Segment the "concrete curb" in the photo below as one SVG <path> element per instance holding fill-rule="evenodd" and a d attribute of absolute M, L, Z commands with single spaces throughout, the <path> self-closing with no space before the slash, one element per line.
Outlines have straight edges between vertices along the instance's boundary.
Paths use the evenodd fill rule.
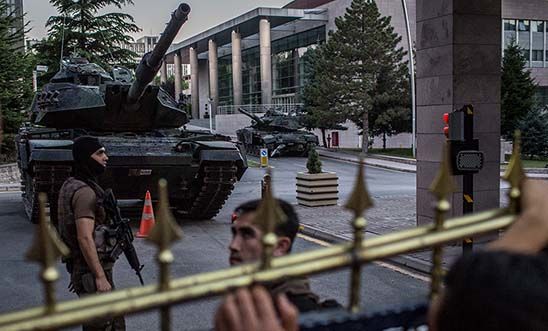
<path fill-rule="evenodd" d="M 430 274 L 432 264 L 409 255 L 405 255 L 396 256 L 385 259 L 392 264 L 426 274 Z M 301 228 L 299 232 L 305 235 L 333 244 L 337 244 L 349 241 L 352 239 L 326 231 L 306 224 L 301 224 Z M 370 236 L 379 236 L 369 232 L 365 232 Z"/>
<path fill-rule="evenodd" d="M 395 165 L 390 165 L 377 163 L 373 161 L 373 162 L 369 159 L 365 159 L 365 164 L 368 165 L 386 169 L 399 171 L 411 173 L 416 173 L 416 170 L 412 169 L 403 168 Z M 320 156 L 332 159 L 348 162 L 359 164 L 359 160 L 356 160 L 342 156 L 332 155 L 323 154 L 322 151 L 318 151 L 320 155 Z"/>
<path fill-rule="evenodd" d="M 12 192 L 20 191 L 21 187 L 19 184 L 0 184 L 0 192 L 5 192 L 9 191 Z"/>

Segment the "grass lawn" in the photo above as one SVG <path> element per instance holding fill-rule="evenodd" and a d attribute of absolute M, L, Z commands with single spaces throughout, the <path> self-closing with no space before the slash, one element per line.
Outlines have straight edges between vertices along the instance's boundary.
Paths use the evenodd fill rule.
<path fill-rule="evenodd" d="M 527 159 L 523 158 L 523 154 L 522 156 L 522 161 L 524 169 L 525 168 L 544 168 L 548 163 L 548 159 L 534 159 L 536 160 Z M 511 155 L 506 154 L 505 159 L 508 162 L 510 159 Z"/>
<path fill-rule="evenodd" d="M 544 168 L 547 164 L 548 166 L 548 160 L 522 160 L 523 164 L 523 167 L 528 168 Z"/>

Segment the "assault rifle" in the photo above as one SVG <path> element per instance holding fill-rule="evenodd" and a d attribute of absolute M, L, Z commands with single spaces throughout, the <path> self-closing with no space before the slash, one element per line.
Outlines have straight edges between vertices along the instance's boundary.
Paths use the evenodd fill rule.
<path fill-rule="evenodd" d="M 145 265 L 141 265 L 135 249 L 132 243 L 134 238 L 131 228 L 129 224 L 129 219 L 122 218 L 117 203 L 117 201 L 113 193 L 112 189 L 106 189 L 104 199 L 103 206 L 107 214 L 111 219 L 113 223 L 111 235 L 116 238 L 116 243 L 112 251 L 111 257 L 114 262 L 121 254 L 123 252 L 129 264 L 139 278 L 141 285 L 145 285 L 140 272 Z"/>

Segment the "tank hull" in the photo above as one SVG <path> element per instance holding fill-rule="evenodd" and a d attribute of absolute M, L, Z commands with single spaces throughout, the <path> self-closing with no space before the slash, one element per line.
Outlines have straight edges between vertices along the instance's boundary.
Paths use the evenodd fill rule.
<path fill-rule="evenodd" d="M 260 148 L 267 148 L 270 157 L 287 155 L 306 156 L 309 149 L 318 145 L 318 139 L 314 134 L 301 130 L 297 130 L 290 132 L 284 132 L 260 130 L 251 127 L 247 127 L 236 131 L 238 141 L 244 145 L 247 153 L 251 155 L 259 155 Z"/>
<path fill-rule="evenodd" d="M 143 200 L 148 189 L 155 200 L 157 196 L 157 183 L 160 178 L 167 178 L 171 206 L 174 210 L 177 218 L 197 220 L 214 218 L 232 191 L 237 180 L 241 178 L 247 166 L 245 158 L 236 145 L 228 141 L 207 140 L 208 136 L 201 136 L 203 140 L 190 137 L 168 136 L 159 137 L 149 133 L 145 134 L 117 135 L 95 135 L 105 147 L 109 158 L 107 170 L 99 179 L 101 187 L 112 188 L 124 211 L 131 215 L 139 215 Z M 31 221 L 36 222 L 38 214 L 36 201 L 38 192 L 47 192 L 52 220 L 56 220 L 56 204 L 59 190 L 64 180 L 73 174 L 71 147 L 73 139 L 79 134 L 74 130 L 49 130 L 41 128 L 25 127 L 17 137 L 18 162 L 22 178 L 22 191 L 26 212 Z"/>

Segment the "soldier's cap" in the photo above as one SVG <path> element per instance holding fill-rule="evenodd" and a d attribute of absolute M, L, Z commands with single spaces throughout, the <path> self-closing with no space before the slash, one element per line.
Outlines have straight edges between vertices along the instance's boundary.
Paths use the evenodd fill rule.
<path fill-rule="evenodd" d="M 75 139 L 73 145 L 72 150 L 73 158 L 75 162 L 81 162 L 85 161 L 94 153 L 99 149 L 104 147 L 97 138 L 89 136 L 82 136 Z"/>

